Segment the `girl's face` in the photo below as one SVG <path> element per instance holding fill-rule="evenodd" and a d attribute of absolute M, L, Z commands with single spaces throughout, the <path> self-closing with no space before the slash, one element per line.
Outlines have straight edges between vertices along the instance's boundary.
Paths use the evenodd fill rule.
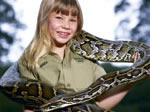
<path fill-rule="evenodd" d="M 62 46 L 66 45 L 66 44 L 70 39 L 74 37 L 77 30 L 78 24 L 77 16 L 72 16 L 70 12 L 69 15 L 67 15 L 60 13 L 57 14 L 56 12 L 52 12 L 49 16 L 48 23 L 48 27 L 50 35 L 51 38 L 54 43 L 54 46 Z"/>

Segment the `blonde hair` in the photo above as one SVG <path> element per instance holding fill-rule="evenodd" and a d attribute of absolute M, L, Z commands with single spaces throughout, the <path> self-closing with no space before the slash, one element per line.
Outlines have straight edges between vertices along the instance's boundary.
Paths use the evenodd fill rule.
<path fill-rule="evenodd" d="M 38 67 L 38 61 L 41 56 L 49 52 L 52 46 L 52 43 L 48 29 L 48 18 L 50 13 L 54 11 L 57 13 L 61 12 L 61 13 L 65 14 L 69 14 L 70 8 L 72 16 L 77 16 L 78 18 L 78 26 L 76 34 L 77 35 L 80 33 L 83 25 L 83 17 L 81 9 L 79 4 L 77 0 L 42 0 L 40 7 L 40 8 L 37 20 L 37 24 L 34 38 L 33 39 L 29 45 L 24 52 L 21 58 L 22 62 L 22 64 L 26 66 L 33 74 L 36 74 L 36 67 Z"/>

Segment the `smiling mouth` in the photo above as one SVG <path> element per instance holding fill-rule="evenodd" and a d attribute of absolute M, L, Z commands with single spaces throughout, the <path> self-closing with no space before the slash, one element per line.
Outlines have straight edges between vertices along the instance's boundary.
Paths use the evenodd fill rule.
<path fill-rule="evenodd" d="M 57 34 L 58 32 L 59 37 L 63 38 L 67 38 L 70 34 L 71 33 L 65 32 L 58 31 Z"/>

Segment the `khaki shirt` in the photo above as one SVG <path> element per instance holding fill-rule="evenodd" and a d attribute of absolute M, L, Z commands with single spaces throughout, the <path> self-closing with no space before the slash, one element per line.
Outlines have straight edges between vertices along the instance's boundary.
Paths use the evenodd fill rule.
<path fill-rule="evenodd" d="M 19 69 L 21 76 L 32 79 L 40 80 L 40 81 L 48 84 L 56 88 L 58 88 L 68 93 L 78 92 L 85 89 L 86 88 L 95 81 L 96 81 L 96 79 L 105 74 L 105 73 L 104 69 L 97 64 L 74 53 L 70 50 L 70 47 L 67 47 L 65 51 L 65 56 L 63 62 L 57 54 L 51 52 L 42 56 L 39 60 L 38 63 L 40 66 L 37 70 L 39 77 L 39 79 L 36 78 L 38 77 L 34 77 L 34 75 L 25 68 L 21 62 L 21 60 L 18 61 Z"/>

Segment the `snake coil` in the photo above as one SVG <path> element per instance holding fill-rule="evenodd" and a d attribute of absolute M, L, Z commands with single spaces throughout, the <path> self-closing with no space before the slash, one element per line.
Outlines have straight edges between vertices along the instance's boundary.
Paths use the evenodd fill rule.
<path fill-rule="evenodd" d="M 39 110 L 45 112 L 55 111 L 64 112 L 101 112 L 105 110 L 94 105 L 87 103 L 93 99 L 112 88 L 116 86 L 133 82 L 143 79 L 150 76 L 150 46 L 145 44 L 131 41 L 111 41 L 102 39 L 95 36 L 84 31 L 82 31 L 80 35 L 75 39 L 74 39 L 71 47 L 72 51 L 88 59 L 97 61 L 112 62 L 129 62 L 133 63 L 134 59 L 136 53 L 138 53 L 138 58 L 137 62 L 133 64 L 130 68 L 124 70 L 111 73 L 105 75 L 99 78 L 85 90 L 78 93 L 70 94 L 66 94 L 62 91 L 40 82 L 35 80 L 27 79 L 20 79 L 20 75 L 17 71 L 17 63 L 16 63 L 10 67 L 0 80 L 0 90 L 6 95 L 13 100 L 26 105 L 35 110 Z"/>

